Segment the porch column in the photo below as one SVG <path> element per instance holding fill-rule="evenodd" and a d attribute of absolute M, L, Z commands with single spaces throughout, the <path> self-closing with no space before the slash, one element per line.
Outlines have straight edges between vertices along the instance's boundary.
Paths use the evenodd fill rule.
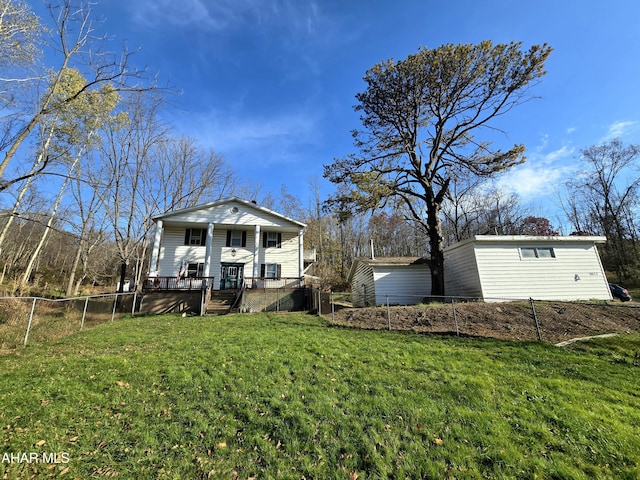
<path fill-rule="evenodd" d="M 205 247 L 205 260 L 203 274 L 204 277 L 210 277 L 211 267 L 211 258 L 213 242 L 214 224 L 212 223 L 208 223 L 207 231 L 207 235 Z"/>
<path fill-rule="evenodd" d="M 304 229 L 300 228 L 298 232 L 298 238 L 299 260 L 299 276 L 301 280 L 304 275 Z"/>
<path fill-rule="evenodd" d="M 255 225 L 254 240 L 254 248 L 253 271 L 253 282 L 255 287 L 257 279 L 260 275 L 259 250 L 260 252 L 260 225 Z"/>
<path fill-rule="evenodd" d="M 163 229 L 163 222 L 160 218 L 156 222 L 155 234 L 149 269 L 149 275 L 157 275 L 158 269 L 158 265 L 160 245 Z"/>

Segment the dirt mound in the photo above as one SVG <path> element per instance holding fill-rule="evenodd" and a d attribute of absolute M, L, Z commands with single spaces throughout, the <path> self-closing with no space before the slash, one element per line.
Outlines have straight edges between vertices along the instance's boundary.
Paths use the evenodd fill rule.
<path fill-rule="evenodd" d="M 386 329 L 424 333 L 446 333 L 511 340 L 539 340 L 555 343 L 581 337 L 613 333 L 640 333 L 640 306 L 619 303 L 595 304 L 560 302 L 536 302 L 533 309 L 529 302 L 494 303 L 475 302 L 431 305 L 360 308 L 346 308 L 335 311 L 332 322 L 337 325 L 368 329 Z"/>

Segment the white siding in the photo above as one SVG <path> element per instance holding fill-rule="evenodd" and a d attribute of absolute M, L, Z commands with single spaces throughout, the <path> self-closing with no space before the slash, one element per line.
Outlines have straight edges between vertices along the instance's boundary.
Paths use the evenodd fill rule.
<path fill-rule="evenodd" d="M 515 243 L 485 244 L 480 243 L 475 245 L 476 259 L 484 298 L 488 301 L 502 299 L 522 299 L 531 298 L 543 300 L 568 300 L 611 299 L 608 287 L 595 245 L 583 243 L 558 242 L 540 243 Z M 553 247 L 556 258 L 541 258 L 521 259 L 520 248 L 532 248 L 535 247 Z"/>
<path fill-rule="evenodd" d="M 354 307 L 359 307 L 372 306 L 376 304 L 373 268 L 367 263 L 359 261 L 358 262 L 351 284 L 353 300 L 352 300 Z"/>
<path fill-rule="evenodd" d="M 431 290 L 431 279 L 429 267 L 425 265 L 408 265 L 386 266 L 373 265 L 373 276 L 375 284 L 375 301 L 377 305 L 386 304 L 388 295 L 389 304 L 400 305 L 408 305 L 421 303 L 425 296 L 429 295 Z"/>
<path fill-rule="evenodd" d="M 271 247 L 267 248 L 262 248 L 262 239 L 260 245 L 259 264 L 281 264 L 281 277 L 299 277 L 299 266 L 298 243 L 297 233 L 282 232 L 281 244 L 280 248 Z"/>
<path fill-rule="evenodd" d="M 158 266 L 158 276 L 170 276 L 177 275 L 183 258 L 188 263 L 204 263 L 205 255 L 205 246 L 190 246 L 184 245 L 185 235 L 185 228 L 173 227 L 165 227 L 160 250 Z"/>
<path fill-rule="evenodd" d="M 172 226 L 164 229 L 162 244 L 159 255 L 158 276 L 170 276 L 177 275 L 182 261 L 189 263 L 205 263 L 205 246 L 184 246 L 185 228 Z M 216 225 L 214 229 L 213 244 L 211 251 L 211 263 L 210 276 L 215 276 L 214 288 L 218 289 L 222 263 L 233 263 L 244 264 L 244 277 L 253 277 L 254 247 L 255 234 L 253 229 L 246 231 L 246 247 L 226 247 L 227 227 Z M 273 247 L 267 248 L 262 248 L 262 237 L 259 240 L 258 268 L 261 264 L 273 263 L 281 265 L 281 277 L 299 277 L 299 264 L 298 241 L 297 233 L 287 232 L 281 232 L 282 240 L 280 248 Z M 235 229 L 232 225 L 230 229 Z"/>
<path fill-rule="evenodd" d="M 258 208 L 251 207 L 245 203 L 234 201 L 224 203 L 186 212 L 179 212 L 174 215 L 168 215 L 163 217 L 165 221 L 173 223 L 179 222 L 197 224 L 199 223 L 204 224 L 211 222 L 217 225 L 226 225 L 249 226 L 260 225 L 261 227 L 286 228 L 300 228 L 284 218 L 282 218 L 268 213 Z"/>
<path fill-rule="evenodd" d="M 452 296 L 478 298 L 482 297 L 482 290 L 477 266 L 475 257 L 474 243 L 465 243 L 458 246 L 445 250 L 444 254 L 445 256 L 445 295 Z"/>

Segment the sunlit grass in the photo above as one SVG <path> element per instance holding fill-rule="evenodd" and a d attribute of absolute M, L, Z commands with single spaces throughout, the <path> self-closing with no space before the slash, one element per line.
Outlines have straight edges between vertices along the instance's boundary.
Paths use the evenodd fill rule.
<path fill-rule="evenodd" d="M 3 433 L 0 454 L 22 452 L 65 452 L 69 463 L 0 463 L 0 473 L 9 478 L 54 475 L 82 478 L 117 475 L 121 478 L 354 478 L 481 478 L 640 478 L 640 417 L 637 381 L 640 367 L 634 365 L 634 355 L 640 348 L 640 337 L 619 337 L 575 344 L 565 350 L 541 343 L 517 343 L 331 328 L 315 317 L 302 314 L 259 314 L 208 318 L 154 317 L 119 320 L 47 345 L 32 345 L 14 354 L 0 358 L 0 425 Z"/>

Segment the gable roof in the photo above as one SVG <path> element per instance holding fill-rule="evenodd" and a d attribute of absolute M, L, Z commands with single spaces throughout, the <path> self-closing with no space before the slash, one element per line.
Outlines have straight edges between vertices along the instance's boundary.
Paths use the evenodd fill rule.
<path fill-rule="evenodd" d="M 292 224 L 300 228 L 305 228 L 306 224 L 288 217 L 268 208 L 257 205 L 255 202 L 245 200 L 234 196 L 203 204 L 171 211 L 152 217 L 153 222 L 160 220 L 170 220 L 173 218 L 178 218 L 191 213 L 211 209 L 233 203 L 237 203 L 249 208 Z"/>

